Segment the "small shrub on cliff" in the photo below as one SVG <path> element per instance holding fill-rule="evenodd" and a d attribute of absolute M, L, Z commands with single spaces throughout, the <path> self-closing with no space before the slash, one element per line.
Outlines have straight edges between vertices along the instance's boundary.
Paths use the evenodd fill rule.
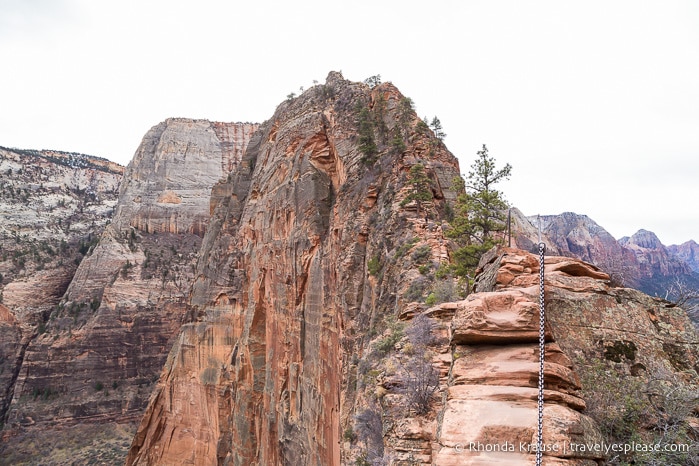
<path fill-rule="evenodd" d="M 434 334 L 435 324 L 433 320 L 424 314 L 417 314 L 412 320 L 410 324 L 405 331 L 406 336 L 412 345 L 417 348 L 422 348 L 424 349 L 434 344 L 436 340 Z"/>
<path fill-rule="evenodd" d="M 356 441 L 357 437 L 351 425 L 348 425 L 344 431 L 343 434 L 343 438 L 345 441 L 352 442 Z"/>
<path fill-rule="evenodd" d="M 403 297 L 409 302 L 420 302 L 423 300 L 429 284 L 427 278 L 422 276 L 415 279 L 408 288 Z"/>
<path fill-rule="evenodd" d="M 373 276 L 377 276 L 380 271 L 381 267 L 381 263 L 378 257 L 379 256 L 374 256 L 368 261 L 367 266 L 369 273 Z"/>
<path fill-rule="evenodd" d="M 699 326 L 699 290 L 694 287 L 685 279 L 678 278 L 676 277 L 669 286 L 666 292 L 666 298 L 672 301 L 679 307 L 685 310 L 695 325 Z"/>
<path fill-rule="evenodd" d="M 334 89 L 326 84 L 325 84 L 321 86 L 321 95 L 322 95 L 324 99 L 328 100 L 334 98 L 335 94 L 335 93 Z"/>
<path fill-rule="evenodd" d="M 376 99 L 373 109 L 374 123 L 382 142 L 385 143 L 387 138 L 388 130 L 385 120 L 387 109 L 387 105 L 385 97 L 381 93 Z"/>
<path fill-rule="evenodd" d="M 406 406 L 415 413 L 419 415 L 425 414 L 429 411 L 431 402 L 434 394 L 439 387 L 439 373 L 434 367 L 431 361 L 431 353 L 424 349 L 417 350 L 403 366 L 398 376 L 400 387 L 399 391 L 405 396 Z"/>
<path fill-rule="evenodd" d="M 431 247 L 427 244 L 425 244 L 416 249 L 412 254 L 411 257 L 415 263 L 419 264 L 423 263 L 429 259 L 431 255 Z"/>
<path fill-rule="evenodd" d="M 396 251 L 394 256 L 397 260 L 398 259 L 406 255 L 409 250 L 419 241 L 419 237 L 413 237 L 412 239 L 408 241 L 403 243 Z"/>
<path fill-rule="evenodd" d="M 424 314 L 417 314 L 412 320 L 405 332 L 410 344 L 410 356 L 407 362 L 400 363 L 400 368 L 397 379 L 399 386 L 399 392 L 404 395 L 406 407 L 419 415 L 429 412 L 431 402 L 434 394 L 439 387 L 439 373 L 434 367 L 432 363 L 433 352 L 428 348 L 437 342 L 434 332 L 435 322 Z"/>
<path fill-rule="evenodd" d="M 372 89 L 378 85 L 382 82 L 380 73 L 376 75 L 370 76 L 370 77 L 364 80 L 364 83 L 368 85 Z"/>
<path fill-rule="evenodd" d="M 122 278 L 127 278 L 129 273 L 129 272 L 133 266 L 133 265 L 128 259 L 127 261 L 121 268 L 120 273 Z"/>
<path fill-rule="evenodd" d="M 412 119 L 413 119 L 414 111 L 415 106 L 413 100 L 409 97 L 403 97 L 398 105 L 398 121 L 401 126 L 403 130 L 407 130 Z"/>
<path fill-rule="evenodd" d="M 100 306 L 101 305 L 101 301 L 99 298 L 95 297 L 90 302 L 90 308 L 93 312 L 97 310 Z"/>
<path fill-rule="evenodd" d="M 405 151 L 407 147 L 402 133 L 399 127 L 394 127 L 394 135 L 390 142 L 391 146 L 391 150 L 392 150 L 394 154 L 401 154 Z"/>
<path fill-rule="evenodd" d="M 384 453 L 383 430 L 383 422 L 380 409 L 370 407 L 359 412 L 355 417 L 355 429 L 358 439 L 365 444 L 366 450 L 365 460 L 370 464 L 375 460 L 382 458 Z"/>
<path fill-rule="evenodd" d="M 694 387 L 689 386 L 675 374 L 659 366 L 647 368 L 647 377 L 635 377 L 619 373 L 620 366 L 601 359 L 590 364 L 588 360 L 578 359 L 577 364 L 583 388 L 582 393 L 587 405 L 585 413 L 597 421 L 606 444 L 621 444 L 642 443 L 650 445 L 690 445 L 689 451 L 635 451 L 624 453 L 613 453 L 607 464 L 684 465 L 699 465 L 699 446 L 693 439 L 696 434 L 688 422 L 699 401 L 699 395 Z"/>
<path fill-rule="evenodd" d="M 375 343 L 374 347 L 379 355 L 383 356 L 394 350 L 395 346 L 404 336 L 404 326 L 402 322 L 393 320 L 388 322 L 389 331 L 388 335 L 384 336 Z"/>

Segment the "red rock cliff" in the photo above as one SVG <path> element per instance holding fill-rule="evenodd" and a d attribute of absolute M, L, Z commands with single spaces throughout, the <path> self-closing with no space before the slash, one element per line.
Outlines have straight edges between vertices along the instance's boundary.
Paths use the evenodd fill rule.
<path fill-rule="evenodd" d="M 366 265 L 373 259 L 388 269 L 396 251 L 415 235 L 416 216 L 442 216 L 445 197 L 454 197 L 449 188 L 458 168 L 456 160 L 420 121 L 395 87 L 386 83 L 370 89 L 367 85 L 344 80 L 338 73 L 331 73 L 325 85 L 314 86 L 301 96 L 283 103 L 251 142 L 241 164 L 228 181 L 215 187 L 216 209 L 204 241 L 191 298 L 194 319 L 182 328 L 134 441 L 127 464 L 270 464 L 338 465 L 341 461 L 341 427 L 351 416 L 356 395 L 350 372 L 370 324 L 383 312 L 405 301 L 402 294 L 415 277 L 403 273 L 384 273 L 380 279 Z M 405 182 L 410 166 L 421 160 L 429 177 L 434 200 L 419 208 L 413 204 L 399 205 L 409 188 Z M 359 146 L 369 140 L 377 146 L 377 154 Z M 436 240 L 428 254 L 440 255 L 440 245 Z"/>

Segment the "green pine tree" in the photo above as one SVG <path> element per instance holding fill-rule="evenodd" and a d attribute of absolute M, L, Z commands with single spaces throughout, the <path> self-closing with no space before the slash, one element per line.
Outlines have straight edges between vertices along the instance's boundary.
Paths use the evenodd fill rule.
<path fill-rule="evenodd" d="M 374 140 L 374 128 L 373 119 L 368 107 L 365 106 L 360 109 L 358 117 L 359 149 L 364 154 L 363 161 L 368 164 L 372 164 L 375 162 L 378 149 Z"/>
<path fill-rule="evenodd" d="M 433 131 L 435 135 L 439 140 L 443 140 L 446 136 L 446 133 L 444 133 L 441 123 L 441 122 L 436 115 L 431 122 L 430 126 Z"/>
<path fill-rule="evenodd" d="M 411 186 L 411 191 L 401 203 L 400 205 L 404 206 L 413 201 L 416 201 L 418 216 L 421 212 L 422 203 L 432 201 L 433 197 L 430 180 L 425 171 L 424 165 L 420 163 L 417 163 L 411 167 L 408 182 Z"/>
<path fill-rule="evenodd" d="M 484 144 L 482 150 L 477 152 L 477 157 L 465 181 L 460 177 L 455 179 L 456 190 L 461 193 L 457 198 L 454 208 L 454 216 L 446 235 L 456 241 L 458 247 L 453 256 L 452 270 L 455 275 L 471 279 L 474 270 L 483 254 L 501 241 L 497 234 L 504 231 L 506 227 L 506 210 L 508 206 L 501 192 L 494 188 L 497 183 L 505 179 L 509 179 L 512 167 L 508 164 L 497 170 L 494 158 L 488 155 L 488 148 Z"/>

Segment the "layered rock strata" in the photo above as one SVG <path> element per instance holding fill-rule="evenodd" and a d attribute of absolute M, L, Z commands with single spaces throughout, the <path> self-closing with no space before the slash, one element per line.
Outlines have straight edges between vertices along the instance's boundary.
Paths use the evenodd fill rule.
<path fill-rule="evenodd" d="M 186 296 L 193 281 L 197 255 L 210 215 L 210 198 L 212 185 L 228 176 L 228 169 L 237 165 L 257 125 L 237 123 L 212 123 L 204 120 L 170 119 L 149 130 L 126 171 L 113 220 L 80 264 L 60 302 L 55 304 L 44 331 L 28 347 L 18 375 L 6 424 L 12 429 L 43 428 L 79 422 L 132 421 L 140 417 L 175 336 L 187 311 Z"/>
<path fill-rule="evenodd" d="M 447 302 L 423 311 L 414 303 L 404 307 L 401 314 L 410 332 L 415 316 L 426 315 L 432 321 L 429 354 L 433 369 L 440 375 L 428 412 L 419 415 L 406 407 L 407 390 L 415 380 L 404 375 L 417 373 L 408 366 L 415 361 L 415 336 L 401 338 L 388 356 L 364 376 L 365 384 L 373 380 L 376 388 L 366 387 L 380 398 L 381 424 L 382 454 L 372 454 L 371 439 L 361 438 L 358 450 L 352 440 L 342 444 L 348 450 L 357 450 L 360 458 L 382 459 L 393 464 L 454 465 L 534 464 L 537 423 L 539 257 L 518 249 L 502 248 L 485 255 L 477 276 L 476 291 L 463 301 Z M 586 394 L 598 388 L 583 385 L 579 373 L 592 374 L 601 363 L 615 363 L 614 371 L 629 379 L 630 384 L 648 384 L 658 373 L 675 375 L 689 388 L 699 389 L 697 373 L 699 358 L 699 337 L 683 311 L 660 299 L 652 298 L 636 290 L 611 287 L 608 275 L 593 265 L 569 257 L 547 256 L 545 260 L 546 331 L 544 430 L 544 464 L 594 466 L 609 459 L 602 450 L 592 451 L 586 446 L 605 444 L 597 425 L 587 414 Z M 361 432 L 366 431 L 366 413 L 376 410 L 369 402 L 352 426 Z M 385 333 L 373 342 L 382 345 L 390 334 Z M 611 404 L 601 409 L 616 410 L 621 408 Z"/>
<path fill-rule="evenodd" d="M 639 284 L 638 288 L 649 294 L 665 296 L 673 282 L 677 280 L 687 282 L 691 287 L 699 286 L 699 275 L 695 275 L 689 263 L 683 261 L 662 244 L 655 234 L 646 230 L 640 230 L 630 237 L 621 238 L 619 242 L 623 248 L 634 255 L 638 266 Z"/>
<path fill-rule="evenodd" d="M 536 449 L 539 310 L 538 263 L 536 257 L 519 250 L 508 249 L 495 265 L 481 272 L 478 289 L 489 288 L 493 290 L 474 293 L 465 301 L 457 303 L 451 326 L 452 357 L 449 380 L 437 438 L 440 446 L 434 454 L 432 465 L 460 465 L 533 464 Z M 599 453 L 581 454 L 570 450 L 570 444 L 601 444 L 601 437 L 593 421 L 582 414 L 586 404 L 579 394 L 580 382 L 570 358 L 564 353 L 555 339 L 556 329 L 549 324 L 546 328 L 546 348 L 544 374 L 544 464 L 596 465 L 603 456 Z M 580 279 L 607 280 L 607 275 L 584 263 L 560 257 L 549 257 L 547 261 L 546 275 L 551 284 L 547 294 L 555 293 L 561 282 L 570 283 Z"/>
<path fill-rule="evenodd" d="M 585 407 L 574 390 L 581 387 L 573 371 L 587 371 L 599 361 L 615 361 L 619 372 L 646 383 L 652 378 L 651 369 L 656 373 L 674 374 L 688 386 L 699 391 L 699 337 L 683 310 L 657 298 L 652 298 L 636 290 L 609 286 L 608 276 L 593 266 L 563 257 L 546 257 L 545 268 L 547 330 L 553 342 L 547 344 L 547 370 L 553 370 L 556 364 L 562 364 L 567 370 L 558 370 L 558 376 L 546 377 L 546 399 L 552 403 L 545 411 L 544 444 L 582 443 L 586 440 L 593 444 L 600 442 L 589 421 L 579 414 L 564 414 L 560 405 L 567 405 L 575 411 Z M 480 292 L 471 296 L 469 302 L 496 297 L 499 301 L 513 293 L 533 296 L 538 278 L 537 256 L 506 248 L 486 255 L 482 261 L 481 279 L 475 288 Z M 485 377 L 480 380 L 488 385 L 491 378 L 498 379 L 501 373 L 512 374 L 513 359 L 525 361 L 512 350 L 500 348 L 491 355 L 490 349 L 469 347 L 465 352 L 472 354 Z M 474 312 L 467 313 L 470 306 L 465 305 L 467 319 L 454 318 L 452 342 L 475 342 L 488 319 L 474 318 Z M 491 328 L 500 333 L 500 317 L 512 313 L 518 307 L 509 305 L 499 314 L 494 306 L 483 306 L 493 315 Z M 530 361 L 513 365 L 525 371 L 529 363 L 530 388 L 535 379 Z M 463 380 L 459 368 L 460 357 L 452 367 L 453 380 Z M 468 330 L 475 325 L 477 331 L 470 330 L 466 337 L 460 327 L 465 323 Z M 579 464 L 587 464 L 583 460 L 599 460 L 603 458 L 593 456 L 579 459 Z M 566 438 L 560 436 L 566 430 L 577 435 Z M 554 386 L 563 391 L 564 396 L 550 391 Z M 570 451 L 558 458 L 575 458 Z M 472 369 L 474 362 L 467 361 L 464 366 Z M 448 401 L 444 422 L 448 421 L 449 405 Z M 629 349 L 618 356 L 617 348 Z M 568 381 L 561 384 L 565 373 L 569 374 Z M 568 427 L 563 426 L 572 419 L 578 419 Z M 510 321 L 527 322 L 520 317 Z M 506 440 L 507 435 L 500 435 L 500 441 Z M 488 434 L 483 427 L 482 435 Z"/>
<path fill-rule="evenodd" d="M 82 154 L 51 151 L 0 148 L 0 424 L 4 423 L 27 347 L 36 335 L 45 331 L 48 316 L 64 294 L 80 261 L 99 236 L 112 216 L 117 200 L 118 187 L 123 173 L 123 167 L 103 159 Z"/>

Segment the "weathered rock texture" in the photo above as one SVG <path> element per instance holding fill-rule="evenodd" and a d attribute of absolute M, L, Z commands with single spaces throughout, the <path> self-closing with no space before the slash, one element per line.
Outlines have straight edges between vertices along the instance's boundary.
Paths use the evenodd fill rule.
<path fill-rule="evenodd" d="M 540 218 L 535 216 L 531 217 L 525 216 L 519 209 L 512 207 L 509 212 L 510 224 L 509 228 L 512 232 L 503 239 L 503 244 L 516 248 L 534 253 L 538 252 L 538 246 L 539 242 L 543 242 L 550 254 L 564 255 L 558 244 L 547 235 L 545 230 L 546 220 L 546 216 Z M 539 227 L 541 223 L 541 230 Z"/>
<path fill-rule="evenodd" d="M 536 414 L 538 260 L 535 256 L 513 248 L 491 253 L 484 261 L 476 292 L 465 301 L 444 303 L 427 310 L 422 303 L 428 296 L 456 297 L 453 281 L 434 277 L 436 269 L 449 259 L 449 247 L 441 232 L 446 200 L 456 196 L 448 188 L 459 169 L 454 158 L 407 106 L 402 96 L 390 83 L 369 88 L 331 73 L 326 83 L 285 102 L 255 136 L 238 168 L 212 191 L 213 216 L 203 242 L 191 295 L 189 319 L 178 335 L 132 445 L 126 464 L 276 464 L 333 465 L 392 458 L 393 464 L 533 464 L 534 452 L 520 450 L 520 444 L 534 443 Z M 668 309 L 639 292 L 610 288 L 608 275 L 592 265 L 566 257 L 548 257 L 546 275 L 550 317 L 547 326 L 545 443 L 561 447 L 546 455 L 546 464 L 593 465 L 602 460 L 601 454 L 564 451 L 564 443 L 602 440 L 594 423 L 585 415 L 574 358 L 582 348 L 589 357 L 600 357 L 609 338 L 622 338 L 624 325 L 639 330 L 639 358 L 667 358 L 662 349 L 670 340 L 681 341 L 688 360 L 696 361 L 696 338 L 678 310 Z M 421 204 L 402 202 L 410 192 L 409 168 L 419 161 L 424 165 L 434 200 Z M 427 376 L 428 406 L 408 404 L 418 368 Z M 481 451 L 465 451 L 471 442 L 493 443 L 516 442 L 518 451 L 495 455 Z M 431 321 L 428 332 L 414 330 L 412 320 L 423 312 Z M 678 325 L 679 330 L 651 323 L 647 308 L 652 302 L 656 318 Z M 595 327 L 599 315 L 606 315 L 615 322 Z M 581 304 L 570 318 L 567 303 Z M 582 322 L 583 332 L 571 331 Z"/>
<path fill-rule="evenodd" d="M 37 430 L 79 422 L 132 421 L 141 417 L 156 379 L 187 309 L 186 298 L 193 280 L 197 255 L 210 215 L 210 196 L 213 185 L 227 176 L 231 167 L 235 167 L 257 125 L 240 123 L 213 123 L 203 120 L 169 119 L 148 131 L 126 171 L 113 220 L 80 264 L 60 303 L 53 302 L 52 314 L 43 332 L 29 344 L 19 370 L 6 422 L 10 429 L 32 428 Z"/>
<path fill-rule="evenodd" d="M 535 255 L 512 248 L 495 249 L 483 257 L 476 281 L 476 291 L 463 301 L 443 303 L 421 312 L 419 305 L 408 305 L 400 316 L 407 320 L 407 336 L 397 341 L 394 350 L 359 379 L 380 398 L 380 409 L 370 406 L 355 418 L 354 426 L 370 459 L 390 459 L 392 464 L 461 465 L 534 464 L 537 418 L 539 260 Z M 545 257 L 546 335 L 546 361 L 544 371 L 544 465 L 597 465 L 607 459 L 603 453 L 570 447 L 574 444 L 602 445 L 603 439 L 595 422 L 586 415 L 586 392 L 597 387 L 583 387 L 579 374 L 588 373 L 604 361 L 616 364 L 615 370 L 635 383 L 646 383 L 659 372 L 674 374 L 695 391 L 698 385 L 699 337 L 682 310 L 637 291 L 609 286 L 610 277 L 593 265 L 569 257 L 551 256 Z M 427 354 L 440 377 L 428 412 L 419 415 L 406 407 L 407 388 L 415 388 L 414 370 L 416 341 L 430 341 Z M 373 435 L 383 441 L 379 454 L 367 435 L 367 413 L 380 411 L 382 417 Z M 415 337 L 414 317 L 421 314 L 430 317 L 432 338 Z M 382 347 L 390 333 L 384 332 L 374 347 Z M 356 448 L 354 440 L 343 444 L 348 451 Z M 633 349 L 618 354 L 618 347 Z M 620 406 L 600 407 L 614 411 Z"/>
<path fill-rule="evenodd" d="M 347 425 L 354 412 L 356 355 L 363 350 L 367 328 L 384 313 L 405 302 L 403 294 L 417 274 L 408 255 L 418 228 L 437 232 L 440 227 L 423 217 L 439 218 L 443 215 L 445 198 L 455 198 L 449 190 L 453 176 L 459 174 L 456 160 L 408 106 L 401 109 L 402 95 L 390 83 L 373 87 L 344 80 L 338 73 L 330 73 L 327 81 L 282 104 L 251 142 L 241 164 L 228 181 L 214 188 L 215 213 L 205 237 L 191 297 L 193 320 L 182 328 L 135 438 L 127 464 L 277 464 L 332 465 L 341 463 L 341 425 Z M 410 166 L 420 161 L 425 165 L 434 200 L 421 206 L 419 220 L 417 205 L 399 205 L 410 189 L 406 181 Z M 437 240 L 425 244 L 425 256 L 438 262 L 446 250 Z M 358 138 L 362 106 L 371 117 Z M 359 148 L 369 138 L 377 147 L 377 154 Z M 399 137 L 405 149 L 389 142 Z"/>
<path fill-rule="evenodd" d="M 78 263 L 111 218 L 117 199 L 118 186 L 123 172 L 123 167 L 103 159 L 85 155 L 65 152 L 10 149 L 0 147 L 0 399 L 0 425 L 4 423 L 27 346 L 37 333 L 45 331 L 45 324 L 51 311 L 62 297 L 72 278 Z"/>
<path fill-rule="evenodd" d="M 564 367 L 583 372 L 598 361 L 613 361 L 628 377 L 649 381 L 651 369 L 669 374 L 674 374 L 699 391 L 699 336 L 682 309 L 675 307 L 666 301 L 650 297 L 634 289 L 609 287 L 608 277 L 594 266 L 564 257 L 545 257 L 546 310 L 547 328 L 553 343 L 547 345 L 547 359 L 553 363 L 565 362 Z M 528 287 L 537 283 L 537 257 L 520 251 L 505 248 L 485 256 L 481 262 L 482 272 L 476 294 L 469 297 L 467 303 L 495 297 L 500 300 L 513 293 L 534 294 L 537 290 Z M 546 384 L 549 389 L 555 384 L 565 395 L 549 393 L 546 398 L 557 404 L 565 404 L 577 410 L 585 407 L 570 389 L 580 388 L 578 382 L 559 384 L 551 375 Z M 458 330 L 461 322 L 481 329 L 484 318 L 461 320 L 454 318 L 452 340 L 464 339 L 464 330 Z M 508 362 L 488 370 L 480 364 L 487 380 L 500 377 L 498 373 L 511 366 Z M 577 422 L 567 430 L 581 434 L 591 423 L 576 414 Z M 561 424 L 545 429 L 545 441 L 563 441 L 555 431 L 562 428 Z M 559 413 L 560 407 L 548 412 L 549 417 L 561 421 L 570 417 Z M 506 356 L 506 350 L 496 351 L 497 359 L 513 361 Z M 548 357 L 548 352 L 561 347 L 560 356 Z M 566 441 L 581 442 L 583 438 L 576 435 Z M 520 318 L 515 330 L 527 321 Z M 480 341 L 472 336 L 467 336 L 466 341 Z M 505 315 L 518 307 L 508 306 Z M 495 320 L 501 316 L 495 311 Z M 631 349 L 618 352 L 618 348 Z M 572 373 L 564 371 L 558 374 Z M 559 375 L 559 381 L 565 378 Z"/>
<path fill-rule="evenodd" d="M 177 119 L 167 120 L 152 128 L 145 136 L 125 174 L 125 182 L 120 193 L 120 200 L 114 222 L 117 229 L 123 230 L 131 226 L 144 233 L 173 233 L 203 235 L 209 217 L 211 188 L 234 169 L 241 160 L 243 152 L 253 133 L 257 128 L 257 124 L 233 123 L 215 123 L 204 120 Z"/>

